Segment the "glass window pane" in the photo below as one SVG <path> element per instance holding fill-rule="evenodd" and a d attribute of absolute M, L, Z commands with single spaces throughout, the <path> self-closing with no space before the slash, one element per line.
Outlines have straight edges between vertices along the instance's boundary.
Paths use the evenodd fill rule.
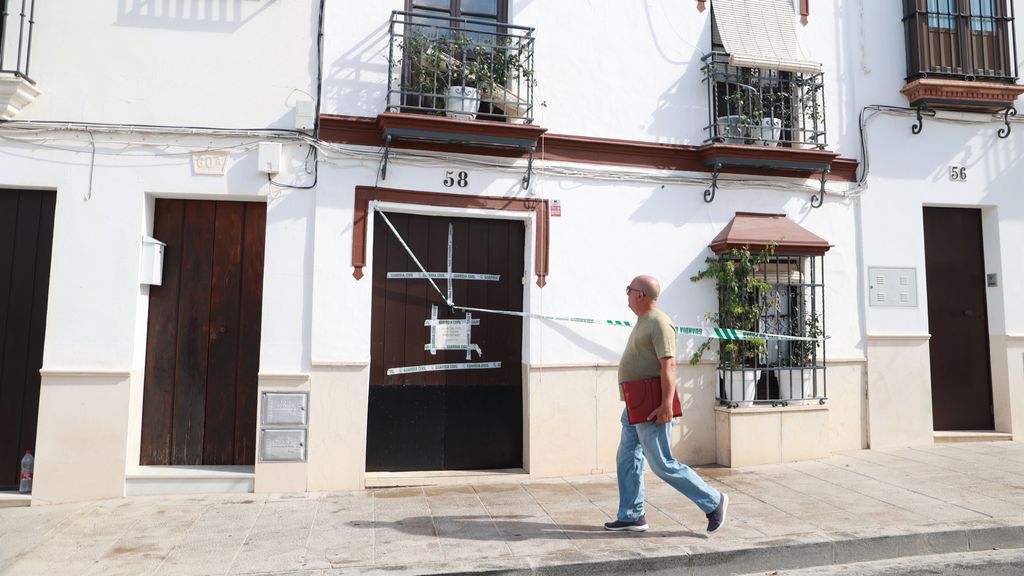
<path fill-rule="evenodd" d="M 450 12 L 451 8 L 451 4 L 450 0 L 414 0 L 413 5 L 413 9 L 421 7 L 426 8 L 431 8 L 444 10 Z"/>
<path fill-rule="evenodd" d="M 995 19 L 996 13 L 995 0 L 970 0 L 970 26 L 972 30 L 977 31 L 993 32 L 995 29 Z"/>
<path fill-rule="evenodd" d="M 471 13 L 476 14 L 497 16 L 498 3 L 497 0 L 462 0 L 461 7 L 461 12 L 464 14 Z"/>

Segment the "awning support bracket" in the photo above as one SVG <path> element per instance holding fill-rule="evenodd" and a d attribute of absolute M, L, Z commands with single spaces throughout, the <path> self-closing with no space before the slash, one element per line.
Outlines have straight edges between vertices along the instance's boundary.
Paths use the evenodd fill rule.
<path fill-rule="evenodd" d="M 922 114 L 925 112 L 930 112 L 926 104 L 924 104 L 916 107 L 916 117 L 917 121 L 915 125 L 911 129 L 914 135 L 920 134 L 923 128 L 923 119 Z"/>

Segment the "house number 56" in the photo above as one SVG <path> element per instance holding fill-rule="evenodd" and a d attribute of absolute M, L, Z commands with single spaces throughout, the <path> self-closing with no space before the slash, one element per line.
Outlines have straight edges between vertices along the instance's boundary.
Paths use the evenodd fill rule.
<path fill-rule="evenodd" d="M 442 184 L 446 187 L 451 187 L 456 185 L 461 188 L 464 188 L 468 186 L 468 173 L 465 171 L 460 171 L 457 173 L 451 170 L 445 171 L 445 177 Z"/>
<path fill-rule="evenodd" d="M 951 181 L 966 181 L 967 177 L 967 172 L 966 167 L 958 166 L 950 166 L 949 171 L 949 177 Z"/>

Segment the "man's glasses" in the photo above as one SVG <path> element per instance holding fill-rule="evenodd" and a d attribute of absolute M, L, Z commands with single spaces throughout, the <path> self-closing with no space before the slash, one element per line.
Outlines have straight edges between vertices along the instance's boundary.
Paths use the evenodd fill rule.
<path fill-rule="evenodd" d="M 635 291 L 641 294 L 644 294 L 643 290 L 634 288 L 630 286 L 627 285 L 626 289 L 626 293 L 628 294 L 632 291 Z"/>

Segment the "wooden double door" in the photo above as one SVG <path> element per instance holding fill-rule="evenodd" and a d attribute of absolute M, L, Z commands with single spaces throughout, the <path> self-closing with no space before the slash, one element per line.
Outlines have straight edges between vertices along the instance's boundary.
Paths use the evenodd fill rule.
<path fill-rule="evenodd" d="M 252 465 L 255 460 L 257 385 L 259 362 L 266 213 L 265 203 L 225 202 L 159 199 L 156 203 L 153 236 L 166 244 L 162 284 L 150 288 L 140 463 L 144 465 Z"/>
<path fill-rule="evenodd" d="M 989 338 L 981 211 L 977 209 L 945 208 L 924 208 L 924 226 L 928 306 L 931 387 L 934 429 L 942 431 L 994 429 L 993 402 L 989 348 Z"/>
<path fill-rule="evenodd" d="M 374 221 L 371 328 L 371 350 L 366 465 L 368 471 L 521 469 L 523 448 L 522 355 L 522 317 L 484 313 L 450 309 L 437 291 L 423 278 L 400 276 L 422 274 L 378 212 Z M 525 225 L 520 221 L 441 217 L 391 213 L 386 216 L 428 272 L 464 274 L 450 284 L 455 305 L 510 311 L 522 311 L 524 284 Z M 447 335 L 479 349 L 444 349 L 447 341 L 436 334 L 448 326 L 455 326 Z M 448 279 L 437 276 L 435 283 L 447 295 Z"/>
<path fill-rule="evenodd" d="M 20 461 L 26 450 L 34 449 L 36 438 L 40 389 L 40 371 L 42 364 L 56 198 L 56 192 L 0 189 L 0 491 L 17 487 Z"/>

